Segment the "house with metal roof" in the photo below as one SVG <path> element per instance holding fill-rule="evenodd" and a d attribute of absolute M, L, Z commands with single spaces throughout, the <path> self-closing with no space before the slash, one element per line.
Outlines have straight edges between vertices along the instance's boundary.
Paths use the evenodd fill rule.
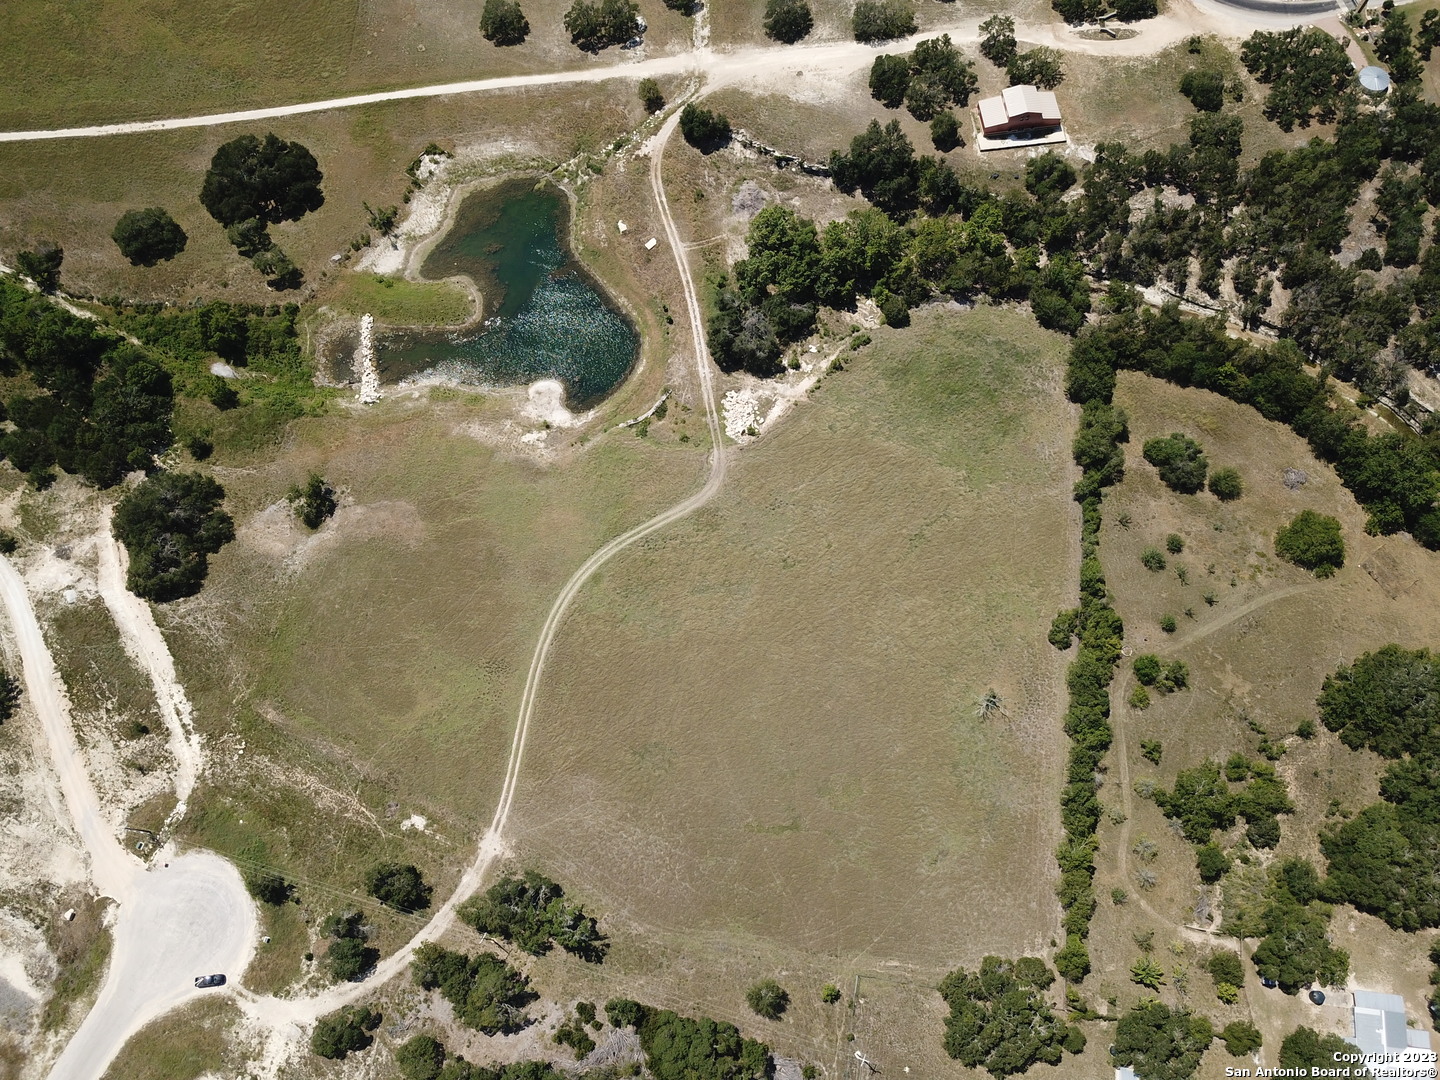
<path fill-rule="evenodd" d="M 1350 1041 L 1367 1054 L 1402 1054 L 1408 1049 L 1428 1050 L 1431 1045 L 1429 1033 L 1424 1030 L 1407 1027 L 1404 1000 L 1398 995 L 1361 990 L 1354 993 L 1353 1008 L 1354 1034 Z"/>
<path fill-rule="evenodd" d="M 1061 116 L 1054 91 L 1039 90 L 1035 85 L 1022 85 L 1007 87 L 1000 95 L 980 100 L 978 104 L 982 133 L 989 137 L 1020 132 L 1038 132 L 1060 128 Z"/>

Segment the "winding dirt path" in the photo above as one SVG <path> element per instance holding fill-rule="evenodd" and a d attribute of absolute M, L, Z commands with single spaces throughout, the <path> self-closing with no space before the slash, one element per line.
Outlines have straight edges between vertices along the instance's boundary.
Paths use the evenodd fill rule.
<path fill-rule="evenodd" d="M 697 379 L 711 441 L 708 476 L 704 485 L 691 496 L 604 544 L 574 572 L 554 601 L 542 627 L 527 674 L 501 793 L 492 821 L 480 840 L 476 857 L 448 899 L 421 930 L 402 948 L 382 961 L 365 983 L 342 985 L 315 996 L 292 1000 L 241 993 L 240 1000 L 245 1012 L 271 1029 L 273 1039 L 281 1043 L 296 1041 L 317 1018 L 371 993 L 374 988 L 402 974 L 419 945 L 437 939 L 453 925 L 459 904 L 479 888 L 492 865 L 507 853 L 504 832 L 515 798 L 539 688 L 549 654 L 569 608 L 583 587 L 604 564 L 643 538 L 683 518 L 708 503 L 720 490 L 726 477 L 727 459 L 714 388 L 713 370 L 703 331 L 703 318 L 686 251 L 670 211 L 661 178 L 663 151 L 678 124 L 678 111 L 669 118 L 651 142 L 651 185 L 679 274 L 690 324 Z"/>

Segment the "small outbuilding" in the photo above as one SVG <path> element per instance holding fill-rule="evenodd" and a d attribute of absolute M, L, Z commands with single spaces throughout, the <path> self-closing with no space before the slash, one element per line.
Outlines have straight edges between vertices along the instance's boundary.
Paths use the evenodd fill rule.
<path fill-rule="evenodd" d="M 1391 82 L 1389 74 L 1384 68 L 1374 65 L 1370 65 L 1362 68 L 1358 73 L 1358 79 L 1363 89 L 1372 94 L 1378 96 L 1386 94 L 1390 87 Z"/>
<path fill-rule="evenodd" d="M 982 134 L 989 137 L 1018 133 L 1036 134 L 1057 129 L 1061 126 L 1061 115 L 1054 92 L 1041 90 L 1032 85 L 1023 84 L 1006 88 L 1000 95 L 980 100 L 978 105 Z"/>

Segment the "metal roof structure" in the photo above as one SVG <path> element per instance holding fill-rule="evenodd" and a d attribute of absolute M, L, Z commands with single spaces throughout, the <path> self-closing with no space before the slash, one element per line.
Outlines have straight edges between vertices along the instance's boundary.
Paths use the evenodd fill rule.
<path fill-rule="evenodd" d="M 1367 1054 L 1401 1053 L 1408 1049 L 1428 1049 L 1430 1045 L 1429 1034 L 1423 1030 L 1407 1028 L 1404 1001 L 1399 995 L 1360 990 L 1355 992 L 1353 1008 L 1354 1036 L 1350 1041 Z"/>
<path fill-rule="evenodd" d="M 1373 93 L 1383 93 L 1389 90 L 1390 84 L 1390 77 L 1386 69 L 1373 65 L 1362 68 L 1359 72 L 1358 77 L 1363 88 Z"/>

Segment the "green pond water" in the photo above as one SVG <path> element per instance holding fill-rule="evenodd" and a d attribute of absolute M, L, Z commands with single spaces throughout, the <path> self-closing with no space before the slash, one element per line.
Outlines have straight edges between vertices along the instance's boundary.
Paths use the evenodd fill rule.
<path fill-rule="evenodd" d="M 377 359 L 385 382 L 395 382 L 410 376 L 437 375 L 476 385 L 517 385 L 548 377 L 562 381 L 570 407 L 583 408 L 605 395 L 625 377 L 638 355 L 639 340 L 634 329 L 574 258 L 568 245 L 569 205 L 564 194 L 547 183 L 537 187 L 532 179 L 516 179 L 471 193 L 462 202 L 453 225 L 426 258 L 420 273 L 429 280 L 464 274 L 474 281 L 485 299 L 484 323 L 470 331 L 391 332 L 378 337 Z"/>

